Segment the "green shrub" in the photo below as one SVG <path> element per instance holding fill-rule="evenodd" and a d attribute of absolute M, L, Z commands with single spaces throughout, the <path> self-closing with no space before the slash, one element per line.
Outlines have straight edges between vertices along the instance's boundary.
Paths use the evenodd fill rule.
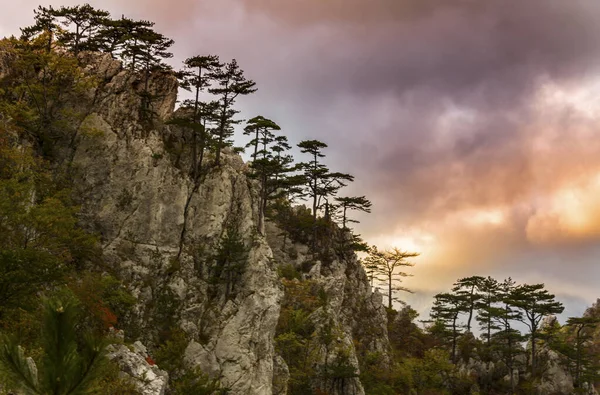
<path fill-rule="evenodd" d="M 172 384 L 173 391 L 175 395 L 226 395 L 230 390 L 223 388 L 218 380 L 209 378 L 208 376 L 203 374 L 199 368 L 185 373 L 179 378 L 173 381 Z"/>
<path fill-rule="evenodd" d="M 189 342 L 184 332 L 178 328 L 170 332 L 170 338 L 158 348 L 154 354 L 155 359 L 158 365 L 169 373 L 171 377 L 175 377 L 182 371 L 184 354 Z"/>
<path fill-rule="evenodd" d="M 301 280 L 302 278 L 301 273 L 296 269 L 294 265 L 290 264 L 285 264 L 287 265 L 279 266 L 278 269 L 278 274 L 280 278 L 283 278 L 287 280 L 295 280 L 293 279 Z"/>

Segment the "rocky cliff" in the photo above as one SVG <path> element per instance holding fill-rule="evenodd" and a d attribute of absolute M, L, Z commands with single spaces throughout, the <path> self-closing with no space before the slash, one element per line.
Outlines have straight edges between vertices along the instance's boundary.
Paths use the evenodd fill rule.
<path fill-rule="evenodd" d="M 253 181 L 247 177 L 247 168 L 239 156 L 227 151 L 220 167 L 210 167 L 197 184 L 191 180 L 185 158 L 185 137 L 176 128 L 164 124 L 173 114 L 177 97 L 177 80 L 166 73 L 152 75 L 148 88 L 154 98 L 152 106 L 156 119 L 145 123 L 139 114 L 141 77 L 127 70 L 109 55 L 88 55 L 86 72 L 97 77 L 98 83 L 86 93 L 88 102 L 76 105 L 85 109 L 85 116 L 71 145 L 65 148 L 75 174 L 76 195 L 82 206 L 82 219 L 88 229 L 100 235 L 105 261 L 116 271 L 138 300 L 134 313 L 128 319 L 133 329 L 126 335 L 133 340 L 141 340 L 151 351 L 166 331 L 182 330 L 189 341 L 184 353 L 187 368 L 199 366 L 203 372 L 217 378 L 234 394 L 285 394 L 288 371 L 285 361 L 276 354 L 274 339 L 284 291 L 277 272 L 278 266 L 292 264 L 299 268 L 307 257 L 307 247 L 299 244 L 294 247 L 301 252 L 292 258 L 276 236 L 276 224 L 269 223 L 266 230 L 258 229 L 257 189 Z M 316 333 L 327 323 L 335 328 L 335 347 L 316 343 L 313 347 L 317 350 L 316 365 L 335 359 L 342 348 L 354 372 L 358 374 L 357 339 L 369 350 L 387 353 L 386 318 L 380 295 L 372 294 L 365 273 L 352 253 L 348 257 L 323 264 L 317 261 L 305 275 L 319 284 L 327 295 L 326 304 L 312 314 Z M 210 262 L 221 247 L 223 240 L 233 228 L 246 249 L 246 265 L 231 284 L 223 285 L 211 283 L 211 273 L 216 269 Z M 343 379 L 326 378 L 312 384 L 335 394 L 364 394 L 357 374 Z M 369 326 L 356 318 L 369 316 Z M 364 331 L 367 326 L 375 330 Z"/>

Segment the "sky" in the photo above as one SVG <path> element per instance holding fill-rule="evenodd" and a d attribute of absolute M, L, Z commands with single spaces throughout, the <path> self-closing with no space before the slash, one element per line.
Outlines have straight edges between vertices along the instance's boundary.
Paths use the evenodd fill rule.
<path fill-rule="evenodd" d="M 600 3 L 596 0 L 152 0 L 143 1 L 90 0 L 90 4 L 118 15 L 154 20 L 157 30 L 176 40 L 174 66 L 186 57 L 198 54 L 217 54 L 224 60 L 236 58 L 248 77 L 257 82 L 259 91 L 239 102 L 245 118 L 261 114 L 278 122 L 294 144 L 305 139 L 319 139 L 329 144 L 326 161 L 332 170 L 352 173 L 357 179 L 344 194 L 367 196 L 373 203 L 373 213 L 362 216 L 356 230 L 370 243 L 384 248 L 393 246 L 421 253 L 404 284 L 416 292 L 405 298 L 419 309 L 430 303 L 431 294 L 449 289 L 457 278 L 473 275 L 491 275 L 499 279 L 511 277 L 519 282 L 543 283 L 567 305 L 567 315 L 578 315 L 600 295 L 600 171 L 600 140 L 597 129 L 600 111 Z M 1 1 L 0 36 L 18 34 L 18 26 L 30 25 L 37 0 Z M 68 0 L 43 4 L 76 4 Z"/>

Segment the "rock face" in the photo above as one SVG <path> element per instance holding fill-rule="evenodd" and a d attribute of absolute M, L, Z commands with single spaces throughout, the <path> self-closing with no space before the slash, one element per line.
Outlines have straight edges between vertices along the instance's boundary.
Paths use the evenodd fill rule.
<path fill-rule="evenodd" d="M 536 390 L 538 395 L 554 394 L 567 395 L 574 393 L 573 380 L 571 375 L 560 362 L 558 354 L 554 351 L 546 349 L 541 351 L 538 355 L 544 358 L 545 362 L 544 370 L 541 381 Z"/>
<path fill-rule="evenodd" d="M 360 344 L 364 353 L 380 353 L 388 361 L 389 342 L 387 332 L 387 317 L 381 294 L 372 292 L 367 276 L 355 255 L 351 253 L 326 263 L 317 261 L 304 277 L 312 280 L 322 287 L 327 296 L 326 304 L 313 312 L 310 317 L 315 325 L 318 339 L 325 331 L 333 333 L 333 339 L 329 345 L 322 341 L 315 345 L 313 352 L 319 356 L 316 368 L 322 368 L 329 364 L 343 362 L 351 367 L 356 373 L 360 373 L 356 344 Z M 307 262 L 308 247 L 302 244 L 284 243 L 281 229 L 271 222 L 266 223 L 266 235 L 277 263 L 290 264 L 299 269 Z M 329 394 L 360 395 L 365 393 L 359 378 L 353 378 L 321 380 L 314 382 L 313 386 Z"/>
<path fill-rule="evenodd" d="M 186 173 L 174 166 L 165 147 L 164 138 L 171 130 L 163 125 L 148 126 L 142 121 L 138 110 L 141 103 L 137 92 L 141 84 L 135 75 L 121 68 L 120 63 L 107 56 L 92 58 L 88 71 L 102 77 L 102 83 L 89 94 L 94 106 L 81 125 L 73 152 L 73 165 L 77 170 L 78 195 L 81 201 L 83 214 L 90 229 L 100 234 L 105 259 L 117 269 L 123 281 L 130 286 L 139 303 L 134 321 L 139 324 L 139 333 L 130 334 L 142 338 L 147 345 L 152 345 L 162 329 L 182 328 L 192 340 L 186 352 L 186 361 L 221 379 L 222 384 L 234 394 L 268 394 L 272 392 L 273 361 L 273 338 L 279 312 L 279 301 L 282 294 L 271 259 L 271 251 L 264 238 L 257 236 L 254 191 L 244 172 L 245 166 L 238 156 L 225 152 L 221 168 L 210 171 L 199 186 L 194 184 Z M 206 257 L 215 250 L 229 227 L 235 227 L 248 251 L 246 268 L 235 291 L 226 297 L 220 292 L 211 295 L 207 278 Z M 149 86 L 152 94 L 159 98 L 151 107 L 160 119 L 166 119 L 173 111 L 177 93 L 177 82 L 172 76 L 162 74 L 152 76 Z"/>
<path fill-rule="evenodd" d="M 164 395 L 167 388 L 169 377 L 167 373 L 161 370 L 155 365 L 149 362 L 148 355 L 145 348 L 139 341 L 133 344 L 133 351 L 123 344 L 117 345 L 109 345 L 107 348 L 107 357 L 117 363 L 123 373 L 131 379 L 140 392 L 144 395 Z"/>
<path fill-rule="evenodd" d="M 165 123 L 174 113 L 178 85 L 175 77 L 167 73 L 152 73 L 147 83 L 140 75 L 125 69 L 108 54 L 81 53 L 80 61 L 90 79 L 90 89 L 81 97 L 65 102 L 65 106 L 82 117 L 76 121 L 76 134 L 57 144 L 57 166 L 69 165 L 75 178 L 74 195 L 81 207 L 81 220 L 84 227 L 100 236 L 104 260 L 138 300 L 131 317 L 126 317 L 128 341 L 140 340 L 153 351 L 169 332 L 182 331 L 189 340 L 183 357 L 187 368 L 199 367 L 203 372 L 219 380 L 233 395 L 285 394 L 290 374 L 286 362 L 275 352 L 274 339 L 284 290 L 277 274 L 277 265 L 290 264 L 301 265 L 307 257 L 307 246 L 297 245 L 300 252 L 295 258 L 280 248 L 277 238 L 265 237 L 263 229 L 258 229 L 258 186 L 247 176 L 248 168 L 237 154 L 223 150 L 220 166 L 205 166 L 198 183 L 190 177 L 189 149 L 185 132 Z M 316 264 L 308 276 L 320 284 L 329 296 L 327 304 L 314 313 L 312 318 L 320 332 L 329 324 L 336 328 L 335 347 L 317 342 L 314 346 L 321 365 L 340 358 L 340 349 L 344 349 L 344 357 L 357 374 L 359 369 L 355 341 L 359 339 L 367 350 L 387 352 L 386 316 L 379 296 L 372 294 L 365 274 L 354 255 L 325 264 Z M 146 394 L 162 394 L 168 389 L 168 375 L 152 363 L 143 344 L 135 341 L 133 349 L 121 344 L 109 346 L 109 354 Z M 347 379 L 311 383 L 316 387 L 327 388 L 330 394 L 365 394 L 360 381 L 354 376 Z M 240 246 L 244 264 L 225 274 L 216 263 L 227 242 Z M 365 325 L 357 320 L 359 313 L 368 316 L 376 332 L 365 333 Z M 0 58 L 0 76 L 7 72 L 10 62 Z M 149 107 L 141 105 L 146 97 L 152 97 Z"/>

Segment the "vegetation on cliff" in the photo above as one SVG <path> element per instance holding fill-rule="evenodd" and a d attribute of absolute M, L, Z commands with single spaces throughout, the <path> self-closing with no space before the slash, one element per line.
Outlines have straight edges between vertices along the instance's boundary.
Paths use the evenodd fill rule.
<path fill-rule="evenodd" d="M 3 335 L 0 346 L 0 391 L 19 390 L 43 394 L 92 393 L 115 394 L 136 393 L 136 387 L 118 376 L 117 368 L 105 359 L 103 348 L 117 328 L 136 335 L 139 330 L 131 316 L 138 301 L 103 257 L 102 238 L 82 216 L 72 180 L 79 169 L 72 163 L 77 135 L 98 133 L 82 123 L 102 97 L 101 89 L 89 98 L 89 90 L 103 85 L 103 76 L 89 73 L 86 54 L 100 52 L 121 60 L 128 71 L 137 77 L 137 123 L 176 128 L 183 134 L 175 141 L 164 135 L 164 146 L 169 158 L 197 191 L 209 174 L 224 166 L 224 149 L 233 146 L 234 128 L 242 123 L 235 99 L 256 92 L 256 82 L 246 78 L 236 60 L 222 63 L 216 55 L 198 55 L 188 58 L 179 72 L 166 63 L 174 41 L 153 30 L 153 22 L 111 18 L 110 13 L 87 6 L 36 9 L 34 25 L 22 29 L 22 37 L 0 40 L 0 331 Z M 221 309 L 239 293 L 253 243 L 266 234 L 267 222 L 277 227 L 282 248 L 291 259 L 299 245 L 307 246 L 306 258 L 298 265 L 277 261 L 284 296 L 274 338 L 275 352 L 284 359 L 290 376 L 283 385 L 288 394 L 341 394 L 362 389 L 368 394 L 530 394 L 533 387 L 547 380 L 553 362 L 571 374 L 575 393 L 588 393 L 598 380 L 598 305 L 589 309 L 583 317 L 571 317 L 564 326 L 547 318 L 562 312 L 564 307 L 540 284 L 528 285 L 476 276 L 458 280 L 451 291 L 436 295 L 429 320 L 419 327 L 416 312 L 402 303 L 404 269 L 418 253 L 393 248 L 385 251 L 366 244 L 350 227 L 353 211 L 369 213 L 373 204 L 364 196 L 341 196 L 344 187 L 355 180 L 352 175 L 329 169 L 326 163 L 326 142 L 308 139 L 297 144 L 305 160 L 296 162 L 289 152 L 292 146 L 275 121 L 258 114 L 244 124 L 252 160 L 245 175 L 255 191 L 257 218 L 250 242 L 243 237 L 233 206 L 216 246 L 198 243 L 195 253 L 195 271 L 208 285 L 207 299 Z M 156 291 L 152 306 L 157 335 L 152 350 L 157 363 L 170 373 L 172 394 L 228 393 L 217 378 L 187 367 L 184 357 L 190 341 L 173 314 L 178 300 L 166 286 Z M 371 316 L 382 306 L 352 305 L 356 317 L 334 317 L 332 299 L 336 298 L 315 273 L 333 272 L 340 261 L 347 273 L 385 289 L 387 327 Z M 193 97 L 183 102 L 171 119 L 159 119 L 156 106 L 160 99 L 150 85 L 153 75 L 175 76 Z M 184 220 L 179 251 L 164 274 L 168 277 L 179 271 L 186 225 Z M 125 189 L 117 200 L 120 210 L 131 206 L 134 192 Z M 362 262 L 368 278 L 358 265 L 355 252 L 364 253 Z M 344 341 L 348 327 L 352 329 L 351 341 Z M 161 153 L 154 153 L 153 160 L 163 159 Z M 305 200 L 310 207 L 294 205 Z M 480 339 L 473 334 L 478 323 Z M 202 343 L 204 332 L 195 339 Z"/>

